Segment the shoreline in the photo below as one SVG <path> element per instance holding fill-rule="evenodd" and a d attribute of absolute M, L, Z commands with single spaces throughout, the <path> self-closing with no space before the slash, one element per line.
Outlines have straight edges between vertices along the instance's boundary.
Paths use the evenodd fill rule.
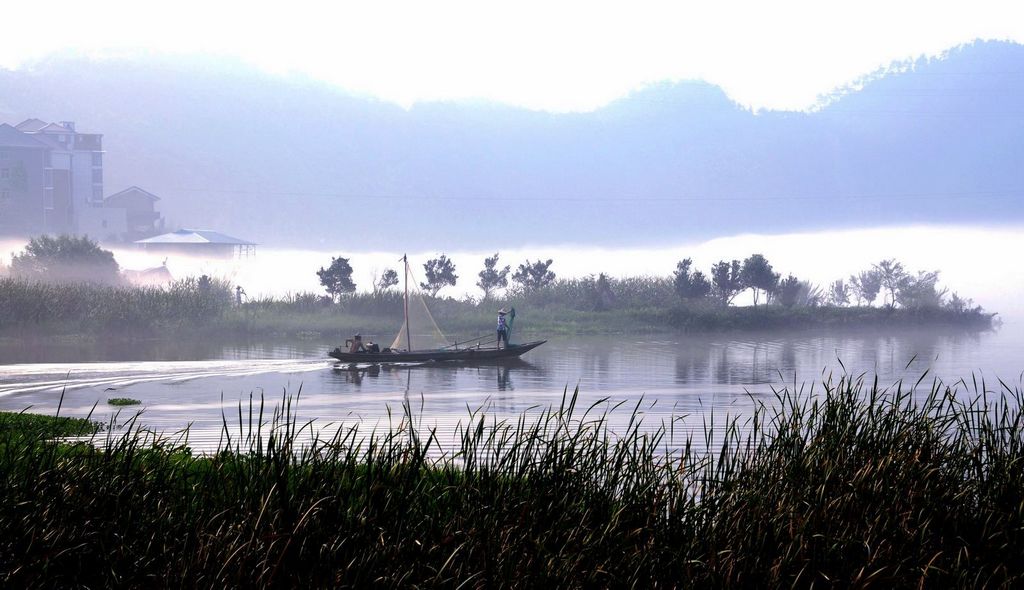
<path fill-rule="evenodd" d="M 680 307 L 584 312 L 560 309 L 521 312 L 515 334 L 541 336 L 656 334 L 661 335 L 726 334 L 786 331 L 849 330 L 898 331 L 920 329 L 939 329 L 953 332 L 978 333 L 998 329 L 1002 321 L 996 312 L 955 312 L 941 309 L 927 310 L 890 309 L 870 307 L 827 307 L 792 309 L 773 307 L 688 308 Z M 98 338 L 122 341 L 170 341 L 188 337 L 227 343 L 251 339 L 315 340 L 326 339 L 343 339 L 355 333 L 392 337 L 401 326 L 393 317 L 368 314 L 359 316 L 330 309 L 311 312 L 253 313 L 233 308 L 222 316 L 199 323 L 187 320 L 154 322 L 149 325 L 130 328 L 94 324 L 82 319 L 74 328 L 67 322 L 26 323 L 13 326 L 0 326 L 0 341 L 95 342 Z M 438 323 L 451 338 L 467 339 L 491 332 L 491 314 L 477 308 L 438 317 Z"/>

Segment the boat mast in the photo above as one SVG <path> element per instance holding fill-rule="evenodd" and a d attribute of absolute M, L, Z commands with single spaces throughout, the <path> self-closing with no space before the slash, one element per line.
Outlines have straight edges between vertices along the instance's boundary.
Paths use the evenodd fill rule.
<path fill-rule="evenodd" d="M 407 350 L 412 351 L 411 340 L 411 336 L 409 322 L 408 291 L 408 276 L 409 272 L 408 267 L 407 255 L 405 253 L 402 259 L 404 263 L 404 307 L 405 323 L 407 343 Z"/>

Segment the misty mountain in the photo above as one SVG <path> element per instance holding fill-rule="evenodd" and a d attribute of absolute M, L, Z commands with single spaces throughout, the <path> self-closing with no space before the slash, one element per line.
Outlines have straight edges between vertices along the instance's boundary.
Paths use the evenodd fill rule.
<path fill-rule="evenodd" d="M 159 206 L 171 225 L 214 229 L 265 244 L 369 250 L 496 248 L 531 243 L 645 244 L 682 241 L 741 232 L 771 232 L 917 222 L 1002 222 L 1024 220 L 1024 109 L 1024 46 L 987 41 L 953 50 L 943 59 L 893 65 L 812 112 L 751 112 L 732 102 L 719 88 L 700 82 L 664 83 L 645 88 L 591 113 L 552 114 L 481 102 L 425 103 L 406 109 L 297 76 L 274 76 L 233 61 L 156 57 L 95 60 L 63 56 L 18 71 L 0 71 L 0 122 L 16 123 L 26 118 L 76 121 L 79 131 L 104 134 L 107 194 L 135 184 L 162 197 Z"/>

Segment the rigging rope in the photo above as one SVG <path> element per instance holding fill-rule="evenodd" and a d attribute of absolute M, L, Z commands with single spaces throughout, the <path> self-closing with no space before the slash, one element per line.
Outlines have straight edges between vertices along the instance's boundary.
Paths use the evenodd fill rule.
<path fill-rule="evenodd" d="M 411 305 L 409 307 L 409 317 L 404 320 L 401 328 L 392 343 L 391 348 L 396 350 L 409 349 L 409 343 L 405 342 L 407 330 L 419 336 L 427 338 L 428 342 L 436 348 L 441 348 L 448 345 L 448 340 L 439 327 L 427 306 L 426 301 L 416 282 L 416 278 L 406 258 L 405 263 L 405 279 L 409 287 L 408 291 Z M 425 326 L 420 326 L 419 318 L 414 318 L 413 311 L 420 307 L 427 321 Z M 429 331 L 426 333 L 416 331 L 421 329 Z M 415 302 L 419 302 L 418 307 Z"/>

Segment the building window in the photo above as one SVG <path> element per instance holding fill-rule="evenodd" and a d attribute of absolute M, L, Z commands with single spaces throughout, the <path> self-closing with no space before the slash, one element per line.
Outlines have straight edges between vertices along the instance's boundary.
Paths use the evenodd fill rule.
<path fill-rule="evenodd" d="M 103 192 L 102 187 L 93 187 L 93 200 L 98 202 L 103 200 Z"/>
<path fill-rule="evenodd" d="M 103 178 L 102 169 L 92 169 L 92 182 L 98 184 L 103 182 Z"/>
<path fill-rule="evenodd" d="M 0 169 L 0 179 L 7 179 L 10 177 L 10 173 L 8 168 L 2 168 L 4 169 Z"/>
<path fill-rule="evenodd" d="M 52 166 L 52 160 L 51 153 L 48 149 L 44 155 L 44 166 L 48 168 Z"/>
<path fill-rule="evenodd" d="M 11 197 L 10 195 L 10 191 L 5 189 L 4 190 L 0 190 L 0 203 L 3 203 L 9 201 Z"/>
<path fill-rule="evenodd" d="M 102 152 L 92 152 L 92 165 L 95 167 L 102 167 Z"/>

